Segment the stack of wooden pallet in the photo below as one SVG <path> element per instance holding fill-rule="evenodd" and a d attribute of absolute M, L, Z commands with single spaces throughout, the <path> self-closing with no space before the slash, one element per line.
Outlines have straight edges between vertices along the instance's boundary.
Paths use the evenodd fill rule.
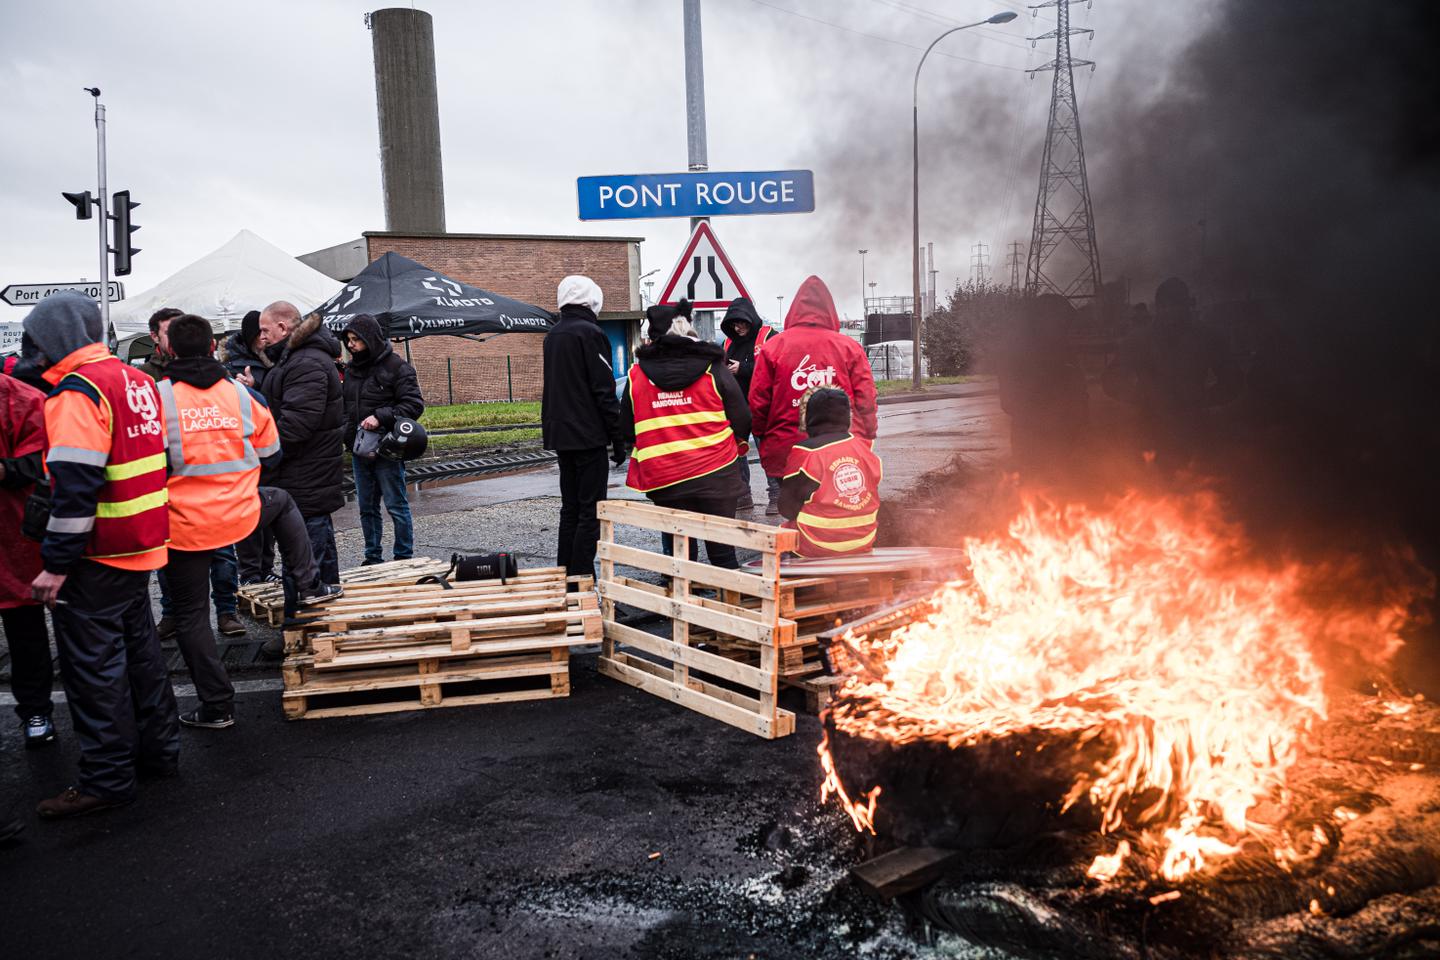
<path fill-rule="evenodd" d="M 796 543 L 796 532 L 747 521 L 731 520 L 633 502 L 609 501 L 601 504 L 600 581 L 605 638 L 599 672 L 771 739 L 794 731 L 794 715 L 775 706 L 781 684 L 804 690 L 808 709 L 818 712 L 828 700 L 837 679 L 824 674 L 819 637 L 845 620 L 864 615 L 951 572 L 961 558 L 955 551 L 905 548 L 836 561 L 795 561 L 784 556 Z M 689 542 L 703 538 L 757 551 L 760 557 L 739 570 L 725 570 L 683 558 Z M 672 619 L 668 640 L 617 620 L 617 603 Z M 616 526 L 648 530 L 651 550 L 616 542 Z M 660 585 L 616 573 L 619 566 L 661 574 Z M 660 532 L 675 535 L 675 557 L 658 553 Z"/>
<path fill-rule="evenodd" d="M 305 612 L 285 630 L 287 658 L 282 668 L 285 715 L 291 719 L 366 714 L 568 696 L 570 648 L 600 641 L 599 608 L 589 578 L 568 578 L 562 568 L 525 570 L 506 580 L 458 582 L 451 585 L 402 583 L 346 585 L 346 596 Z"/>
<path fill-rule="evenodd" d="M 365 585 L 381 585 L 407 582 L 412 583 L 423 577 L 444 574 L 449 568 L 449 562 L 427 558 L 413 558 L 359 567 L 341 572 L 340 579 L 347 591 Z M 274 626 L 280 626 L 284 620 L 284 604 L 283 589 L 280 583 L 266 582 L 241 586 L 236 594 L 240 609 L 256 620 Z"/>

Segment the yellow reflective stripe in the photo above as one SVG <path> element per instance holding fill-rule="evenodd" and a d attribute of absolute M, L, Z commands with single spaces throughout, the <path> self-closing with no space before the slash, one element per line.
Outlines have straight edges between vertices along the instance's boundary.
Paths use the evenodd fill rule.
<path fill-rule="evenodd" d="M 863 526 L 876 521 L 878 516 L 878 510 L 865 515 L 837 518 L 827 518 L 808 513 L 802 510 L 797 516 L 797 522 L 823 529 L 843 529 Z"/>
<path fill-rule="evenodd" d="M 685 451 L 699 449 L 719 444 L 728 441 L 733 442 L 733 432 L 727 425 L 723 430 L 713 434 L 691 439 L 672 441 L 645 448 L 637 448 L 632 455 L 633 459 L 641 462 L 659 456 Z"/>
<path fill-rule="evenodd" d="M 825 541 L 807 537 L 806 542 L 815 547 L 836 552 L 841 552 L 859 549 L 869 546 L 874 540 L 877 532 L 873 531 L 865 537 L 844 541 Z"/>
<path fill-rule="evenodd" d="M 162 452 L 121 464 L 112 464 L 105 467 L 104 475 L 107 480 L 115 481 L 129 479 L 146 473 L 164 469 L 166 462 L 166 454 Z"/>
<path fill-rule="evenodd" d="M 637 434 L 668 427 L 713 422 L 725 422 L 728 418 L 723 410 L 705 411 L 656 417 L 636 422 L 635 429 Z"/>
<path fill-rule="evenodd" d="M 163 489 L 125 501 L 96 503 L 96 516 L 103 518 L 121 518 L 135 515 L 159 507 L 165 506 L 168 502 L 168 489 Z"/>

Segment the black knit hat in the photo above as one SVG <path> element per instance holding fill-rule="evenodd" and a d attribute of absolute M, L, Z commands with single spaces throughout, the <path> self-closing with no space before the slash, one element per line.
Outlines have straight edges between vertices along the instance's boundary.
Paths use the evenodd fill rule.
<path fill-rule="evenodd" d="M 691 317 L 692 305 L 690 301 L 683 299 L 676 305 L 655 305 L 647 308 L 646 313 L 647 325 L 646 336 L 651 342 L 655 341 L 668 332 L 672 322 L 677 316 L 684 316 L 687 320 Z"/>
<path fill-rule="evenodd" d="M 835 387 L 820 387 L 808 391 L 802 399 L 801 421 L 808 436 L 848 430 L 851 420 L 850 399 L 843 390 Z"/>
<path fill-rule="evenodd" d="M 245 315 L 242 321 L 240 329 L 242 341 L 247 345 L 253 343 L 260 333 L 260 327 L 259 323 L 260 311 L 252 310 Z"/>

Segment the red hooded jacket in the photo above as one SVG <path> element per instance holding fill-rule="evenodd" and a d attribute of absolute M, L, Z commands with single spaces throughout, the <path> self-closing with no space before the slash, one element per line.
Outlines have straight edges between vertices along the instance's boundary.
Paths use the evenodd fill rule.
<path fill-rule="evenodd" d="M 23 483 L 19 475 L 11 476 L 7 469 L 7 476 L 0 489 L 0 541 L 5 544 L 6 558 L 0 565 L 0 610 L 32 604 L 29 584 L 42 570 L 40 544 L 24 537 L 21 532 L 25 501 L 33 489 L 33 484 Z M 0 459 L 10 460 L 46 450 L 47 445 L 44 416 L 45 394 L 12 377 L 0 374 Z"/>
<path fill-rule="evenodd" d="M 861 345 L 839 332 L 839 319 L 829 290 L 817 276 L 811 276 L 802 283 L 786 316 L 783 332 L 757 347 L 749 397 L 753 421 L 752 431 L 758 440 L 762 465 L 767 476 L 783 476 L 791 448 L 804 436 L 798 424 L 800 398 L 811 386 L 836 386 L 850 396 L 852 413 L 851 433 L 872 440 L 876 435 L 876 390 L 869 362 Z"/>

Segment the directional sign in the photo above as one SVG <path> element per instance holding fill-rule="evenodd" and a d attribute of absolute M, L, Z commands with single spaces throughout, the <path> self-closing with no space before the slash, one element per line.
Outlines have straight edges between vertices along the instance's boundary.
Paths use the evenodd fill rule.
<path fill-rule="evenodd" d="M 675 305 L 682 299 L 689 299 L 696 309 L 725 309 L 735 297 L 750 296 L 707 222 L 701 221 L 691 236 L 677 264 L 664 287 L 658 302 L 665 305 Z"/>
<path fill-rule="evenodd" d="M 8 354 L 18 352 L 21 346 L 23 331 L 23 325 L 21 321 L 2 321 L 0 325 L 0 354 Z"/>
<path fill-rule="evenodd" d="M 767 214 L 807 213 L 814 210 L 813 173 L 807 169 L 757 172 L 709 172 L 596 176 L 578 178 L 579 219 L 599 220 Z"/>
<path fill-rule="evenodd" d="M 68 290 L 78 291 L 98 302 L 101 296 L 101 289 L 98 282 L 71 282 L 47 284 L 17 284 L 6 286 L 0 293 L 0 299 L 13 306 L 25 306 L 38 304 L 42 300 L 55 293 Z M 117 302 L 125 298 L 123 283 L 117 281 L 108 282 L 110 302 Z"/>

